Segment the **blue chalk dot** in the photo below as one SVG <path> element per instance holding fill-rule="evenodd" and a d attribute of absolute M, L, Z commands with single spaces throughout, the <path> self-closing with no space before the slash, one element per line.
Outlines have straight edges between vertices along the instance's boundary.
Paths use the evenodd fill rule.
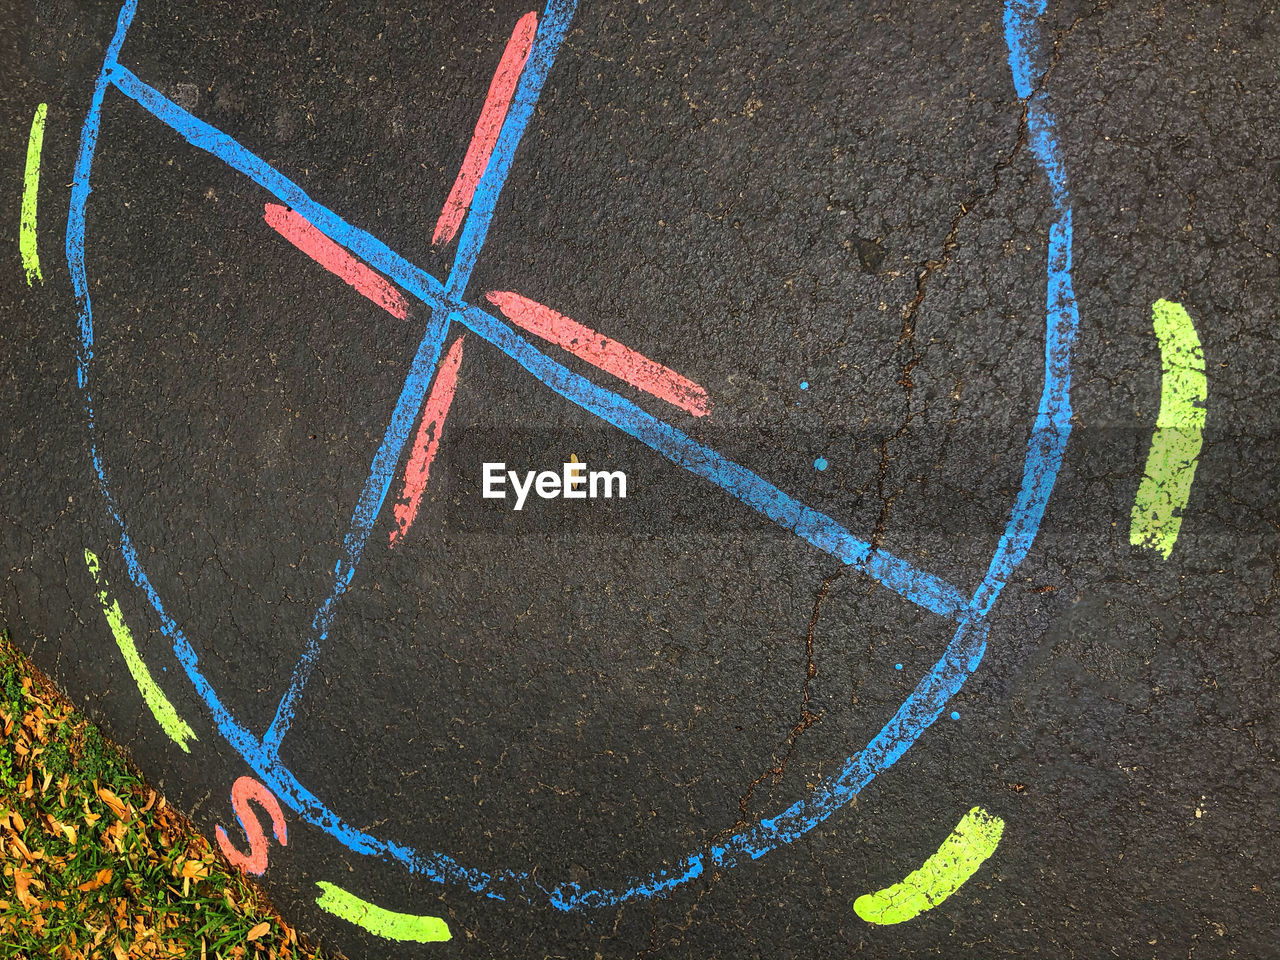
<path fill-rule="evenodd" d="M 900 671 L 903 669 L 903 665 L 901 663 L 897 663 L 896 665 L 895 663 L 895 669 Z"/>
<path fill-rule="evenodd" d="M 957 712 L 952 711 L 951 716 L 951 720 L 959 720 L 960 716 L 961 715 Z"/>
<path fill-rule="evenodd" d="M 802 381 L 800 384 L 800 390 L 807 390 L 809 387 L 809 383 L 806 381 Z"/>
<path fill-rule="evenodd" d="M 820 471 L 825 471 L 828 466 L 828 462 L 825 458 L 819 457 L 814 462 L 814 467 Z"/>

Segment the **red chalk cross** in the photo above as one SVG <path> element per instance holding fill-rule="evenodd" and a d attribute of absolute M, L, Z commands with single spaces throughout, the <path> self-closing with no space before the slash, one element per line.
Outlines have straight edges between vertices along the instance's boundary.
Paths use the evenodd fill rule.
<path fill-rule="evenodd" d="M 645 392 L 699 418 L 710 414 L 711 404 L 704 388 L 676 372 L 546 306 L 515 293 L 495 291 L 486 296 L 512 323 Z M 433 247 L 453 241 L 490 160 L 536 34 L 538 16 L 532 10 L 517 22 L 492 80 L 464 160 L 436 224 L 432 239 Z M 406 466 L 403 490 L 393 507 L 396 523 L 388 536 L 393 547 L 406 535 L 416 516 L 441 439 L 443 427 L 456 389 L 465 333 L 453 341 L 438 370 L 421 411 L 418 428 Z M 268 224 L 301 251 L 397 319 L 406 319 L 410 313 L 408 301 L 388 280 L 342 248 L 296 212 L 278 204 L 266 204 L 264 216 Z"/>

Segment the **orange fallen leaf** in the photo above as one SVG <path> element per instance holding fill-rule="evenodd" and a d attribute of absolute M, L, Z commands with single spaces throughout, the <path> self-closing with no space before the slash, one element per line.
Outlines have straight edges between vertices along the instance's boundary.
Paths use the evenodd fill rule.
<path fill-rule="evenodd" d="M 112 868 L 104 868 L 96 872 L 93 879 L 85 882 L 78 885 L 77 890 L 84 892 L 88 892 L 97 889 L 112 880 L 113 872 Z"/>
<path fill-rule="evenodd" d="M 48 833 L 56 838 L 64 834 L 73 845 L 76 841 L 76 837 L 74 829 L 63 823 L 55 817 L 51 815 L 42 815 Z"/>
<path fill-rule="evenodd" d="M 189 859 L 183 862 L 181 870 L 181 876 L 188 878 L 202 879 L 209 875 L 208 866 L 200 860 L 194 859 Z"/>
<path fill-rule="evenodd" d="M 14 886 L 17 897 L 20 903 L 29 910 L 39 907 L 39 901 L 28 892 L 31 885 L 42 886 L 33 876 L 18 868 L 14 873 Z"/>
<path fill-rule="evenodd" d="M 246 941 L 250 942 L 255 941 L 270 930 L 270 923 L 265 920 L 252 928 L 246 936 Z"/>
<path fill-rule="evenodd" d="M 110 808 L 117 818 L 124 819 L 128 817 L 128 811 L 125 805 L 118 796 L 108 789 L 104 788 L 98 788 L 97 792 L 97 796 Z"/>

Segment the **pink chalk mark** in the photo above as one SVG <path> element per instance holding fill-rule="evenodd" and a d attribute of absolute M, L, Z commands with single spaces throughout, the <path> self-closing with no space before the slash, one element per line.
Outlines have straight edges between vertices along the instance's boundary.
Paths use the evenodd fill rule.
<path fill-rule="evenodd" d="M 462 358 L 464 335 L 454 340 L 439 367 L 424 407 L 412 451 L 405 470 L 404 492 L 393 507 L 397 526 L 390 531 L 390 542 L 393 547 L 400 538 L 406 534 L 416 515 L 426 488 L 431 465 L 437 453 L 445 420 L 456 390 L 459 367 Z"/>
<path fill-rule="evenodd" d="M 708 416 L 711 406 L 706 390 L 695 382 L 619 343 L 608 338 L 545 306 L 513 292 L 488 292 L 487 297 L 512 323 L 556 345 L 641 390 L 699 417 Z"/>
<path fill-rule="evenodd" d="M 219 846 L 223 853 L 232 864 L 253 875 L 262 875 L 268 867 L 268 842 L 258 819 L 248 807 L 250 799 L 262 807 L 270 816 L 274 835 L 281 846 L 287 846 L 287 828 L 281 808 L 275 797 L 265 785 L 248 776 L 242 776 L 234 783 L 231 793 L 233 809 L 250 843 L 250 853 L 246 856 L 233 846 L 222 826 L 218 825 L 215 830 Z"/>
<path fill-rule="evenodd" d="M 537 26 L 536 12 L 530 11 L 517 22 L 492 79 L 482 110 L 460 169 L 437 222 L 432 239 L 433 246 L 450 242 L 456 234 L 469 207 L 475 190 L 488 164 L 529 54 Z"/>
<path fill-rule="evenodd" d="M 363 295 L 399 319 L 408 317 L 408 303 L 402 294 L 384 278 L 322 233 L 301 215 L 278 204 L 266 204 L 264 217 L 268 224 L 297 248 L 350 285 Z"/>

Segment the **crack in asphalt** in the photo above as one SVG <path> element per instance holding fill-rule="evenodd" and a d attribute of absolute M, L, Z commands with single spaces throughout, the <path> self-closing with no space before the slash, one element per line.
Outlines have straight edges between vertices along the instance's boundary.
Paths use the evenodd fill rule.
<path fill-rule="evenodd" d="M 959 230 L 971 211 L 996 195 L 1001 187 L 1001 174 L 1012 166 L 1028 142 L 1028 120 L 1030 104 L 1045 88 L 1060 59 L 1062 44 L 1086 17 L 1081 15 L 1055 37 L 1050 61 L 1028 98 L 1023 102 L 1015 142 L 1007 154 L 995 163 L 991 172 L 991 184 L 988 189 L 960 203 L 937 257 L 928 259 L 918 266 L 915 297 L 901 309 L 902 325 L 897 345 L 899 352 L 907 352 L 897 384 L 903 388 L 904 419 L 895 433 L 880 441 L 880 460 L 876 482 L 876 494 L 882 505 L 869 540 L 872 550 L 880 549 L 893 506 L 902 490 L 886 495 L 885 486 L 891 461 L 890 448 L 910 432 L 912 421 L 928 413 L 929 405 L 927 397 L 921 410 L 912 411 L 914 383 L 911 373 L 927 354 L 927 346 L 921 350 L 916 343 L 916 320 L 933 275 L 950 264 L 953 252 L 959 244 Z M 1095 15 L 1108 8 L 1109 4 L 1101 4 L 1087 16 Z"/>
<path fill-rule="evenodd" d="M 811 682 L 818 674 L 815 659 L 815 633 L 821 610 L 833 584 L 845 575 L 846 570 L 842 569 L 824 579 L 815 597 L 814 604 L 805 635 L 806 661 L 805 677 L 802 686 L 802 700 L 799 719 L 791 728 L 785 740 L 785 750 L 780 760 L 749 783 L 743 796 L 739 798 L 740 816 L 736 823 L 721 835 L 733 835 L 749 821 L 749 805 L 756 788 L 767 779 L 772 778 L 775 785 L 781 782 L 800 735 L 821 720 L 821 714 L 815 714 L 809 708 L 811 701 Z M 700 889 L 686 911 L 683 922 L 667 925 L 671 932 L 661 945 L 658 941 L 658 930 L 661 925 L 655 909 L 647 947 L 637 954 L 637 960 L 644 960 L 663 946 L 679 943 L 682 935 L 691 927 L 700 904 L 713 890 L 723 875 L 723 871 L 713 867 L 704 886 Z M 707 853 L 714 841 L 708 841 L 706 848 Z"/>
<path fill-rule="evenodd" d="M 740 818 L 731 828 L 734 832 L 746 825 L 749 819 L 749 805 L 757 787 L 767 779 L 772 778 L 775 785 L 781 782 L 799 736 L 821 719 L 821 714 L 815 714 L 809 709 L 811 701 L 811 682 L 818 674 L 814 656 L 814 637 L 822 605 L 828 596 L 832 584 L 843 576 L 846 571 L 840 570 L 824 579 L 815 599 L 805 638 L 807 663 L 802 689 L 802 700 L 799 718 L 789 731 L 781 760 L 758 776 L 748 784 L 746 791 L 739 800 Z"/>

